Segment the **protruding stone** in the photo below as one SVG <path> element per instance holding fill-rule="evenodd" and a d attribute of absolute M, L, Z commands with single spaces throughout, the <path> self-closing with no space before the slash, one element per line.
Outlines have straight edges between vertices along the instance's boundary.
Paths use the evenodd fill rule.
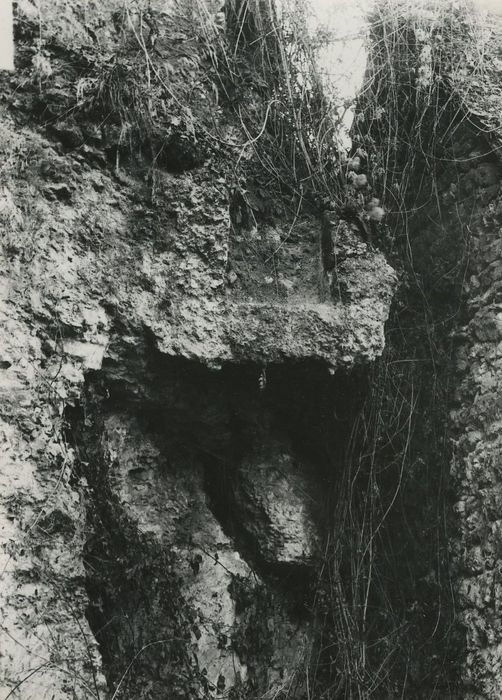
<path fill-rule="evenodd" d="M 290 451 L 283 444 L 273 443 L 264 446 L 262 450 L 247 458 L 239 468 L 236 489 L 236 498 L 241 525 L 254 540 L 261 557 L 269 564 L 289 564 L 305 566 L 311 564 L 318 547 L 318 535 L 312 515 L 316 507 L 316 500 L 313 487 L 306 476 L 306 467 L 297 463 Z"/>

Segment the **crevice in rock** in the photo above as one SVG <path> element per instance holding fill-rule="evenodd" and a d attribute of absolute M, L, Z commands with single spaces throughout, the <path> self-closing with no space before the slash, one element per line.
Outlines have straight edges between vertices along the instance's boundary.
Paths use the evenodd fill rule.
<path fill-rule="evenodd" d="M 98 640 L 110 686 L 131 698 L 142 683 L 151 688 L 151 698 L 181 697 L 188 687 L 192 697 L 219 697 L 218 686 L 241 688 L 242 697 L 252 697 L 274 685 L 274 679 L 298 671 L 297 649 L 313 644 L 312 611 L 316 569 L 322 547 L 331 490 L 336 489 L 340 464 L 355 417 L 365 393 L 365 372 L 331 374 L 319 363 L 287 363 L 264 368 L 253 364 L 225 365 L 216 372 L 193 362 L 166 359 L 151 350 L 144 384 L 136 388 L 107 379 L 106 368 L 89 378 L 85 400 L 79 408 L 68 411 L 69 436 L 79 454 L 80 472 L 89 485 L 88 535 L 85 556 L 90 605 L 87 618 Z M 215 600 L 219 612 L 210 609 Z"/>
<path fill-rule="evenodd" d="M 210 506 L 224 529 L 237 543 L 246 560 L 257 573 L 288 594 L 295 591 L 300 597 L 311 582 L 313 563 L 319 556 L 319 551 L 297 557 L 277 559 L 257 539 L 257 531 L 262 530 L 262 539 L 274 539 L 273 525 L 265 502 L 260 502 L 259 490 L 264 497 L 269 490 L 284 488 L 283 479 L 294 478 L 297 473 L 308 478 L 298 482 L 299 491 L 306 500 L 307 511 L 319 534 L 319 546 L 325 529 L 331 493 L 335 489 L 354 420 L 365 392 L 365 377 L 363 372 L 329 374 L 323 365 L 314 363 L 286 363 L 282 365 L 271 365 L 266 368 L 266 386 L 262 391 L 256 386 L 261 368 L 251 365 L 237 368 L 244 380 L 243 404 L 248 404 L 240 416 L 235 415 L 236 450 L 228 457 L 204 453 L 205 484 Z"/>

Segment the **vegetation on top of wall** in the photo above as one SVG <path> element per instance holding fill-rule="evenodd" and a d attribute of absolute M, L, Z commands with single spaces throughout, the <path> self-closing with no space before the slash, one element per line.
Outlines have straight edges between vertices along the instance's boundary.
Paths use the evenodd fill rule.
<path fill-rule="evenodd" d="M 435 170 L 449 150 L 456 131 L 466 118 L 461 96 L 450 88 L 464 73 L 469 72 L 473 79 L 484 71 L 485 28 L 478 19 L 470 0 L 450 0 L 446 2 L 423 0 L 412 5 L 405 1 L 381 0 L 377 4 L 370 21 L 370 40 L 371 51 L 365 83 L 359 102 L 353 139 L 362 139 L 370 153 L 370 172 L 389 211 L 399 218 L 399 225 L 393 228 L 405 236 L 410 206 L 409 198 L 413 187 L 416 197 L 422 194 L 411 184 L 424 175 L 433 174 L 428 185 L 432 191 L 435 186 Z M 387 252 L 392 255 L 392 241 L 388 241 Z"/>
<path fill-rule="evenodd" d="M 272 190 L 277 197 L 293 198 L 298 213 L 304 205 L 316 211 L 327 209 L 337 210 L 342 217 L 359 215 L 363 221 L 379 223 L 384 215 L 373 193 L 372 182 L 365 173 L 365 151 L 360 149 L 350 159 L 340 143 L 342 101 L 333 85 L 328 91 L 318 63 L 322 49 L 333 40 L 329 32 L 323 31 L 314 36 L 308 28 L 308 5 L 284 3 L 279 14 L 273 0 L 233 0 L 227 3 L 227 33 L 218 37 L 215 66 L 225 100 L 225 107 L 237 120 L 246 138 L 239 151 L 238 162 L 243 164 L 243 170 Z M 254 209 L 255 199 L 252 193 L 248 203 Z"/>
<path fill-rule="evenodd" d="M 16 103 L 24 112 L 28 106 L 52 134 L 68 148 L 82 150 L 89 158 L 99 158 L 99 150 L 106 152 L 111 162 L 117 169 L 133 162 L 144 162 L 176 172 L 196 167 L 210 154 L 215 141 L 208 134 L 212 110 L 217 109 L 214 84 L 207 72 L 207 56 L 199 41 L 198 24 L 189 8 L 176 5 L 170 15 L 147 9 L 134 12 L 126 7 L 111 14 L 112 26 L 106 41 L 97 42 L 93 30 L 89 29 L 89 43 L 64 45 L 60 37 L 30 18 L 20 15 L 16 17 L 19 74 Z"/>
<path fill-rule="evenodd" d="M 315 211 L 327 207 L 358 214 L 369 220 L 371 207 L 375 207 L 371 179 L 338 146 L 337 91 L 326 92 L 317 66 L 318 52 L 330 35 L 312 37 L 307 29 L 306 10 L 297 4 L 284 7 L 280 18 L 272 0 L 229 0 L 218 14 L 206 0 L 177 2 L 163 12 L 150 8 L 114 11 L 107 41 L 98 42 L 92 28 L 88 28 L 89 41 L 70 47 L 39 22 L 18 14 L 16 21 L 18 53 L 17 103 L 20 115 L 29 109 L 68 148 L 77 149 L 98 162 L 103 149 L 115 170 L 130 167 L 143 172 L 154 187 L 156 168 L 178 173 L 212 161 L 224 170 L 230 192 L 243 197 L 251 218 L 267 217 L 279 204 L 297 215 L 305 207 Z M 372 220 L 381 221 L 380 213 Z"/>

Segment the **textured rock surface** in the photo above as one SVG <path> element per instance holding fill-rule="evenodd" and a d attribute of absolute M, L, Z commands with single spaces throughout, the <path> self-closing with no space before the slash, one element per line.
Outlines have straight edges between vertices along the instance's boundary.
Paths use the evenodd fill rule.
<path fill-rule="evenodd" d="M 231 646 L 232 635 L 237 622 L 235 604 L 228 588 L 236 575 L 252 584 L 252 573 L 221 528 L 208 506 L 203 484 L 203 466 L 193 458 L 177 459 L 147 436 L 141 426 L 126 416 L 111 415 L 106 423 L 105 436 L 110 466 L 110 480 L 121 507 L 143 536 L 152 536 L 158 548 L 167 547 L 175 552 L 177 573 L 183 578 L 183 596 L 197 613 L 192 628 L 192 650 L 194 665 L 205 674 L 212 690 L 217 687 L 219 679 L 226 689 L 246 680 L 247 670 Z"/>
<path fill-rule="evenodd" d="M 5 164 L 2 195 L 4 327 L 9 331 L 2 340 L 3 411 L 12 457 L 26 465 L 26 480 L 20 477 L 7 453 L 3 456 L 4 545 L 8 560 L 2 591 L 4 636 L 16 638 L 21 654 L 8 653 L 2 668 L 4 686 L 9 689 L 33 668 L 24 648 L 40 649 L 30 640 L 36 635 L 44 606 L 49 604 L 54 623 L 46 643 L 44 677 L 38 672 L 32 693 L 28 680 L 22 685 L 27 698 L 42 697 L 44 684 L 63 697 L 67 683 L 94 685 L 92 673 L 84 671 L 94 642 L 82 616 L 85 605 L 84 576 L 79 553 L 84 541 L 80 488 L 70 481 L 72 455 L 61 434 L 62 412 L 78 398 L 85 372 L 98 370 L 104 360 L 113 381 L 121 381 L 133 371 L 144 372 L 145 327 L 160 351 L 171 356 L 179 354 L 218 364 L 227 360 L 273 360 L 312 357 L 346 365 L 373 357 L 383 346 L 383 324 L 390 299 L 392 276 L 384 267 L 384 301 L 372 305 L 371 297 L 346 305 L 314 304 L 302 306 L 281 302 L 230 302 L 225 288 L 224 252 L 228 235 L 224 194 L 207 182 L 204 187 L 208 211 L 221 207 L 223 223 L 204 225 L 158 221 L 157 212 L 146 209 L 140 238 L 134 231 L 138 196 L 104 171 L 97 171 L 77 156 L 68 156 L 36 132 L 15 127 L 4 113 L 1 130 L 1 147 Z M 47 594 L 41 581 L 36 586 L 43 602 L 32 607 L 35 618 L 19 636 L 18 608 L 30 608 L 21 595 L 26 568 L 53 566 L 63 557 L 66 563 L 56 573 L 47 572 Z M 51 531 L 41 550 L 30 524 L 37 523 L 55 499 L 71 525 L 61 535 Z M 183 209 L 184 198 L 203 187 L 193 182 L 198 176 L 165 176 L 166 193 Z M 72 192 L 70 201 L 53 199 L 45 176 L 40 171 L 40 162 L 50 161 Z M 221 256 L 220 273 L 198 256 L 185 255 L 184 231 L 194 247 L 196 231 L 211 248 L 220 240 L 221 252 L 210 253 L 211 266 Z M 381 260 L 364 251 L 363 259 L 375 266 L 370 275 L 379 275 Z M 64 662 L 53 661 L 50 651 L 68 648 Z M 55 667 L 68 662 L 72 675 L 70 680 Z M 56 591 L 71 591 L 71 608 Z M 75 531 L 76 540 L 68 547 L 67 532 Z M 162 251 L 170 237 L 175 250 Z M 223 290 L 216 301 L 212 283 Z M 184 216 L 193 217 L 188 203 Z"/>
<path fill-rule="evenodd" d="M 85 572 L 80 554 L 85 540 L 83 491 L 71 484 L 74 454 L 62 435 L 63 410 L 79 393 L 83 375 L 81 362 L 70 357 L 44 353 L 46 334 L 37 334 L 47 318 L 47 311 L 39 307 L 38 285 L 23 276 L 23 255 L 29 257 L 36 246 L 38 232 L 47 285 L 67 252 L 63 240 L 59 250 L 42 251 L 44 234 L 37 219 L 30 221 L 30 188 L 26 183 L 25 202 L 28 208 L 4 185 L 1 197 L 1 217 L 3 247 L 0 310 L 2 333 L 0 348 L 2 372 L 1 398 L 2 449 L 0 459 L 1 511 L 1 628 L 0 695 L 6 698 L 14 687 L 19 687 L 18 696 L 27 700 L 39 698 L 95 697 L 105 686 L 95 642 L 84 614 L 87 602 L 84 586 Z M 100 315 L 90 299 L 75 316 L 76 323 L 88 338 L 101 339 Z M 63 289 L 73 287 L 78 296 L 79 280 L 70 266 L 58 280 L 63 288 L 52 287 L 60 303 L 65 304 Z M 3 130 L 2 148 L 19 148 L 24 137 Z M 46 203 L 41 199 L 42 213 Z"/>
<path fill-rule="evenodd" d="M 470 274 L 464 286 L 466 304 L 464 323 L 457 335 L 458 351 L 456 357 L 456 387 L 451 418 L 455 438 L 452 473 L 455 496 L 454 510 L 458 527 L 458 539 L 452 542 L 459 610 L 465 630 L 466 656 L 463 668 L 463 698 L 499 698 L 502 694 L 502 619 L 500 613 L 502 601 L 499 560 L 502 542 L 499 524 L 501 516 L 500 475 L 501 440 L 500 385 L 502 375 L 501 352 L 501 314 L 499 299 L 502 276 L 501 255 L 502 168 L 499 157 L 501 139 L 500 120 L 500 19 L 492 18 L 490 25 L 485 27 L 483 39 L 487 58 L 482 84 L 476 80 L 472 65 L 461 66 L 455 77 L 455 84 L 473 120 L 475 138 L 465 147 L 460 162 L 460 173 L 449 193 L 442 195 L 445 200 L 456 198 L 460 203 L 460 213 L 469 219 L 469 252 Z"/>
<path fill-rule="evenodd" d="M 320 538 L 315 526 L 315 514 L 319 509 L 319 493 L 316 499 L 316 486 L 308 477 L 309 467 L 297 462 L 293 454 L 287 450 L 287 445 L 264 443 L 256 454 L 252 455 L 238 467 L 235 489 L 235 499 L 243 526 L 250 536 L 260 554 L 269 564 L 312 565 L 320 545 Z"/>
<path fill-rule="evenodd" d="M 90 86 L 66 81 L 65 51 L 78 53 L 113 47 L 117 40 L 112 15 L 116 5 L 61 2 L 19 3 L 18 30 L 29 56 L 33 21 L 42 34 L 43 52 L 34 50 L 21 76 L 3 77 L 0 134 L 1 179 L 0 186 L 0 310 L 3 333 L 0 342 L 2 453 L 0 457 L 0 526 L 2 553 L 0 576 L 0 696 L 28 699 L 101 697 L 123 690 L 125 682 L 114 677 L 107 690 L 96 642 L 86 617 L 90 589 L 97 585 L 88 557 L 99 549 L 92 539 L 113 537 L 117 528 L 130 537 L 129 548 L 100 552 L 119 584 L 134 586 L 148 565 L 148 585 L 134 588 L 137 597 L 117 601 L 135 622 L 118 630 L 116 652 L 122 658 L 139 644 L 156 646 L 173 628 L 154 617 L 179 613 L 179 629 L 192 654 L 187 660 L 180 650 L 166 660 L 160 653 L 135 671 L 145 686 L 129 695 L 165 693 L 166 675 L 174 689 L 173 670 L 193 675 L 193 694 L 221 694 L 241 679 L 260 677 L 261 687 L 302 692 L 295 669 L 310 647 L 309 625 L 289 613 L 274 587 L 264 583 L 237 547 L 238 535 L 228 534 L 211 509 L 200 464 L 188 455 L 167 465 L 156 441 L 138 431 L 136 417 L 112 411 L 99 435 L 101 470 L 68 444 L 67 417 L 80 402 L 84 383 L 103 382 L 103 395 L 139 402 L 146 411 L 159 409 L 158 368 L 147 357 L 189 358 L 203 365 L 319 360 L 335 369 L 370 362 L 383 350 L 383 329 L 396 280 L 384 257 L 347 233 L 336 283 L 323 272 L 320 260 L 318 220 L 305 214 L 297 223 L 288 215 L 275 223 L 273 283 L 267 282 L 272 264 L 250 265 L 257 248 L 246 246 L 230 223 L 226 157 L 213 153 L 177 173 L 172 162 L 155 170 L 155 187 L 147 186 L 145 174 L 120 165 L 122 134 L 74 121 L 75 93 Z M 288 476 L 264 481 L 278 496 L 261 500 L 277 545 L 261 544 L 269 563 L 311 559 L 314 539 L 301 477 L 292 474 L 288 455 Z M 105 588 L 92 599 L 96 608 L 113 609 Z M 167 585 L 180 594 L 179 611 L 165 593 Z M 286 520 L 292 522 L 292 532 L 279 542 Z M 89 523 L 100 522 L 101 532 L 89 532 Z M 180 54 L 173 70 L 178 70 L 186 57 Z M 165 405 L 177 406 L 166 392 Z M 250 603 L 249 586 L 258 602 Z M 174 576 L 173 556 L 180 560 Z M 248 278 L 241 267 L 248 260 Z M 257 234 L 267 238 L 267 226 Z"/>
<path fill-rule="evenodd" d="M 455 481 L 457 501 L 454 507 L 459 522 L 460 538 L 454 549 L 457 564 L 458 598 L 466 631 L 467 656 L 465 666 L 466 698 L 499 698 L 502 692 L 502 652 L 500 643 L 502 631 L 500 612 L 502 593 L 498 560 L 502 533 L 499 526 L 501 514 L 499 461 L 501 453 L 500 381 L 502 369 L 501 358 L 500 307 L 498 300 L 501 276 L 499 218 L 488 214 L 483 206 L 472 222 L 472 275 L 466 285 L 467 301 L 467 323 L 460 336 L 460 347 L 457 358 L 458 385 L 456 393 L 456 406 L 452 414 L 452 421 L 457 435 L 452 473 Z M 499 205 L 499 188 L 488 204 L 488 212 L 495 212 Z M 474 176 L 471 171 L 465 178 Z"/>
<path fill-rule="evenodd" d="M 144 426 L 127 416 L 111 414 L 107 420 L 104 438 L 109 462 L 112 493 L 117 496 L 121 509 L 142 537 L 153 539 L 157 550 L 167 549 L 175 554 L 177 576 L 182 579 L 181 588 L 183 598 L 194 613 L 191 628 L 191 650 L 193 665 L 208 681 L 207 692 L 212 696 L 225 696 L 232 687 L 246 684 L 248 674 L 247 666 L 240 658 L 234 642 L 236 633 L 243 620 L 242 602 L 233 589 L 237 579 L 249 599 L 262 585 L 260 578 L 235 548 L 235 542 L 225 533 L 209 506 L 204 484 L 204 469 L 199 457 L 176 454 L 160 435 L 145 435 Z M 268 671 L 267 685 L 271 693 L 276 692 L 283 681 L 294 676 L 311 643 L 307 634 L 300 628 L 292 639 L 275 639 L 274 652 Z M 298 622 L 288 619 L 289 613 L 277 602 L 268 612 L 269 636 L 284 634 L 288 626 L 298 628 Z M 286 507 L 287 494 L 278 495 L 279 506 Z M 289 523 L 283 523 L 287 534 Z M 241 521 L 247 521 L 244 513 Z"/>

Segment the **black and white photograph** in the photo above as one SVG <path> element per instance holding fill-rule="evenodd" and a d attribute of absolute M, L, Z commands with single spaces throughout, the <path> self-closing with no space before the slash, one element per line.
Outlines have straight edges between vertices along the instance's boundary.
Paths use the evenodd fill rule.
<path fill-rule="evenodd" d="M 502 700 L 502 0 L 0 0 L 0 700 Z"/>

